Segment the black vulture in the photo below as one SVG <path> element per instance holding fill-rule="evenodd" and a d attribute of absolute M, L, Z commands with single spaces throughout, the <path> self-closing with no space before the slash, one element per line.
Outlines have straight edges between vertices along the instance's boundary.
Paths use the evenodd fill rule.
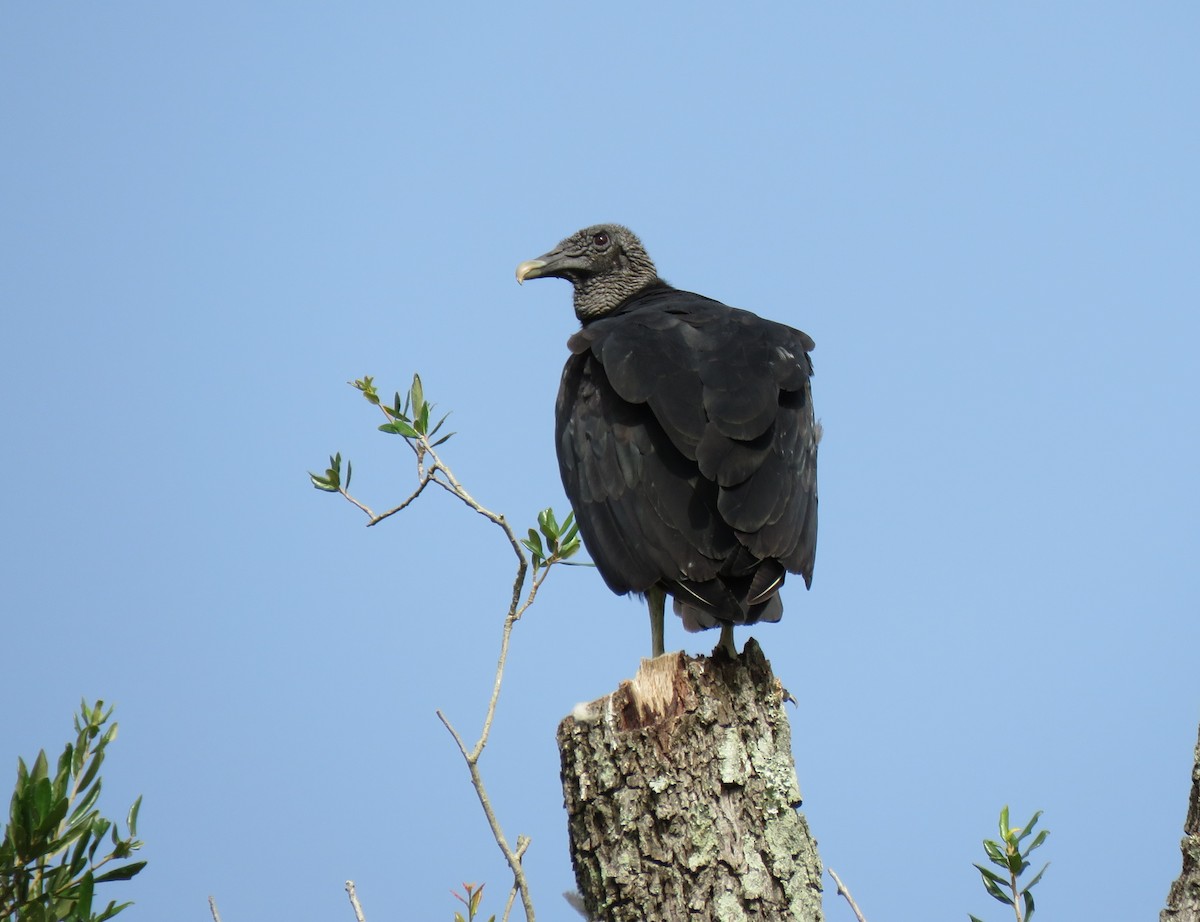
<path fill-rule="evenodd" d="M 778 594 L 787 572 L 798 573 L 811 585 L 817 533 L 816 463 L 820 431 L 811 402 L 812 339 L 803 332 L 668 284 L 661 279 L 639 239 L 623 225 L 604 224 L 578 231 L 543 256 L 517 266 L 517 281 L 553 276 L 573 283 L 575 314 L 583 326 L 568 340 L 569 353 L 556 404 L 556 446 L 562 480 L 586 548 L 611 591 L 650 596 L 653 655 L 663 653 L 663 610 L 667 593 L 688 631 L 722 627 L 722 644 L 733 653 L 732 625 L 779 620 L 783 606 Z"/>

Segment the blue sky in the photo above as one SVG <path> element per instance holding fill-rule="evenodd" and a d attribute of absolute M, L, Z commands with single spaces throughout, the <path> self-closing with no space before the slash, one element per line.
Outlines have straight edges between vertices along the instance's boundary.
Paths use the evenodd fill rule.
<path fill-rule="evenodd" d="M 409 457 L 345 381 L 371 373 L 386 390 L 405 387 L 415 370 L 458 432 L 445 457 L 480 501 L 526 525 L 543 506 L 564 507 L 551 441 L 554 393 L 574 323 L 566 283 L 514 284 L 513 268 L 584 224 L 617 220 L 637 230 L 669 281 L 804 329 L 816 340 L 816 402 L 826 432 L 820 460 L 821 532 L 813 590 L 789 582 L 784 621 L 752 631 L 800 705 L 791 712 L 799 777 L 822 856 L 851 887 L 869 919 L 1004 917 L 970 868 L 1005 802 L 1021 817 L 1044 808 L 1050 861 L 1038 907 L 1046 918 L 1152 918 L 1175 874 L 1200 705 L 1196 473 L 1200 119 L 1199 11 L 1190 3 L 635 4 L 123 3 L 0 6 L 0 379 L 8 488 L 1 493 L 0 769 L 65 741 L 80 696 L 116 701 L 122 733 L 106 764 L 106 805 L 117 814 L 140 792 L 148 870 L 124 891 L 138 902 L 125 919 L 204 918 L 213 893 L 226 921 L 352 918 L 341 884 L 355 878 L 368 918 L 449 918 L 460 881 L 488 881 L 487 911 L 498 911 L 509 880 L 436 707 L 469 736 L 482 718 L 511 579 L 509 550 L 484 522 L 439 494 L 370 531 L 350 505 L 312 490 L 305 475 L 337 450 L 355 461 L 354 492 L 382 507 L 412 488 Z M 566 918 L 558 893 L 572 886 L 553 732 L 560 717 L 631 675 L 649 643 L 643 607 L 610 594 L 593 570 L 556 571 L 517 633 L 499 717 L 482 766 L 506 829 L 533 837 L 526 864 L 542 918 Z M 667 645 L 705 652 L 717 640 L 668 623 Z M 829 894 L 828 918 L 852 918 Z"/>

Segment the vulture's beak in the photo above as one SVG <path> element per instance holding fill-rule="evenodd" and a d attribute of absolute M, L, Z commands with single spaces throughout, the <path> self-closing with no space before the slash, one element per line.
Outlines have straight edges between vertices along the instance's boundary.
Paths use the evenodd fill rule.
<path fill-rule="evenodd" d="M 585 254 L 564 249 L 555 249 L 535 259 L 522 262 L 516 269 L 516 276 L 519 284 L 528 279 L 551 277 L 570 279 L 588 274 L 593 270 Z"/>
<path fill-rule="evenodd" d="M 547 264 L 546 260 L 538 259 L 524 261 L 518 265 L 516 269 L 516 278 L 519 284 L 528 278 L 538 278 L 541 274 L 539 270 L 543 269 Z"/>

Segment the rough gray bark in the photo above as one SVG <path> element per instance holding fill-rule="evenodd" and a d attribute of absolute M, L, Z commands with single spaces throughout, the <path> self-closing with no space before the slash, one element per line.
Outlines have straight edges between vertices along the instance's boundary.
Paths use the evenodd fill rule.
<path fill-rule="evenodd" d="M 801 804 L 781 686 L 757 644 L 752 639 L 736 660 L 719 651 L 711 658 L 673 654 L 644 662 L 637 676 L 610 695 L 579 708 L 559 725 L 558 735 L 572 856 L 578 886 L 590 919 L 606 922 L 747 922 L 751 920 L 821 921 L 821 864 L 805 818 L 796 808 Z"/>
<path fill-rule="evenodd" d="M 1192 776 L 1192 783 L 1181 849 L 1183 858 L 1181 875 L 1171 886 L 1167 900 L 1167 906 L 1160 915 L 1160 922 L 1200 922 L 1200 739 L 1198 739 Z"/>

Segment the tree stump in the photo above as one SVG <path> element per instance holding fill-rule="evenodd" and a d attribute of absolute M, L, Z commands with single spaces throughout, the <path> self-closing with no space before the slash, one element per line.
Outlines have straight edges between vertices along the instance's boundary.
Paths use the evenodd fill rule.
<path fill-rule="evenodd" d="M 747 922 L 751 920 L 821 921 L 821 864 L 805 818 L 797 809 L 802 801 L 792 756 L 790 727 L 783 709 L 784 692 L 756 642 L 751 639 L 736 659 L 718 649 L 711 658 L 671 654 L 644 661 L 636 677 L 606 697 L 579 707 L 559 725 L 558 736 L 573 865 L 588 918 L 599 922 Z"/>
<path fill-rule="evenodd" d="M 1160 922 L 1200 922 L 1200 739 L 1198 739 L 1195 756 L 1188 810 L 1184 828 L 1185 836 L 1180 844 L 1183 857 L 1181 875 L 1173 883 L 1168 894 L 1167 907 L 1160 913 Z"/>

